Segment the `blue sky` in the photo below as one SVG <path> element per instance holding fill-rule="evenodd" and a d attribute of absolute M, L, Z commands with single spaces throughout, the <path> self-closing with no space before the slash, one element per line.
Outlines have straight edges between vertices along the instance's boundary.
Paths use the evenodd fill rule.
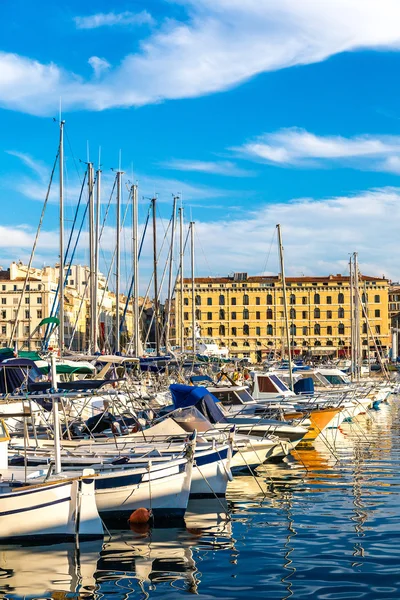
<path fill-rule="evenodd" d="M 196 221 L 196 270 L 203 275 L 225 274 L 239 269 L 253 273 L 277 271 L 274 224 L 282 222 L 288 274 L 345 273 L 349 252 L 358 251 L 363 272 L 400 279 L 397 257 L 400 190 L 400 108 L 398 104 L 400 55 L 400 5 L 394 0 L 326 0 L 323 7 L 311 0 L 256 0 L 130 1 L 87 5 L 68 0 L 62 6 L 45 1 L 36 4 L 15 0 L 3 2 L 0 9 L 0 191 L 3 209 L 0 230 L 0 265 L 29 255 L 58 138 L 57 115 L 61 95 L 66 123 L 67 228 L 73 214 L 79 182 L 76 167 L 81 174 L 89 143 L 91 160 L 96 162 L 100 145 L 106 196 L 121 151 L 123 169 L 139 183 L 140 198 L 158 194 L 160 210 L 159 234 L 170 215 L 172 194 L 181 193 L 188 217 Z M 39 244 L 36 264 L 57 260 L 57 203 L 55 187 Z M 113 211 L 103 245 L 104 271 L 113 245 Z M 151 259 L 149 242 L 143 257 L 143 273 L 146 277 Z M 142 199 L 141 222 L 147 210 L 147 200 Z M 83 242 L 78 260 L 88 258 Z M 129 246 L 129 229 L 123 232 Z"/>

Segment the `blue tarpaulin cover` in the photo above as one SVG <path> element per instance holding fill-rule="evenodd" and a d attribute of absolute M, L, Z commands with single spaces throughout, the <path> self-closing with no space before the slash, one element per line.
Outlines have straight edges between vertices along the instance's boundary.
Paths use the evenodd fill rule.
<path fill-rule="evenodd" d="M 294 392 L 297 394 L 313 394 L 314 392 L 314 383 L 312 377 L 308 377 L 306 378 L 301 379 L 294 384 Z"/>
<path fill-rule="evenodd" d="M 191 386 L 176 384 L 171 384 L 170 389 L 175 409 L 178 408 L 183 408 L 195 406 L 212 424 L 226 422 L 226 420 L 223 414 L 217 405 L 218 399 L 204 387 L 198 386 Z"/>

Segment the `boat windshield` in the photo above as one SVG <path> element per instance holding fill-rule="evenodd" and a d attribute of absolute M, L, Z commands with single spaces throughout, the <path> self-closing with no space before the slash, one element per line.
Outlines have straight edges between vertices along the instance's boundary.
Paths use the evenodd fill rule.
<path fill-rule="evenodd" d="M 226 390 L 214 390 L 213 388 L 212 394 L 224 405 L 238 405 L 242 404 L 241 398 L 237 394 L 237 393 L 230 389 Z"/>
<path fill-rule="evenodd" d="M 339 385 L 348 384 L 349 380 L 344 376 L 342 376 L 334 374 L 325 374 L 324 377 L 328 380 L 331 385 Z"/>
<path fill-rule="evenodd" d="M 252 397 L 248 391 L 243 389 L 244 390 L 235 391 L 235 394 L 238 396 L 242 403 L 245 403 L 254 402 L 253 398 Z"/>

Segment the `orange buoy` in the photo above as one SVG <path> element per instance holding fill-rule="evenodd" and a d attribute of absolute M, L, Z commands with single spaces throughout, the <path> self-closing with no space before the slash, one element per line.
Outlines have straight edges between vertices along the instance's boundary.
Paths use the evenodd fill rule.
<path fill-rule="evenodd" d="M 130 516 L 128 520 L 129 524 L 144 524 L 149 522 L 153 515 L 152 516 L 152 511 L 146 508 L 139 508 L 134 511 Z"/>

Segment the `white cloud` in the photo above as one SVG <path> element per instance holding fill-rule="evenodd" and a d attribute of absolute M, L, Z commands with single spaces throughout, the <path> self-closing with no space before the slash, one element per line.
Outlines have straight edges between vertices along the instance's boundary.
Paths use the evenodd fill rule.
<path fill-rule="evenodd" d="M 139 184 L 139 198 L 146 198 L 143 202 L 148 202 L 147 198 L 157 196 L 162 203 L 172 203 L 172 197 L 177 194 L 184 200 L 193 202 L 210 200 L 227 196 L 236 196 L 234 191 L 217 188 L 199 184 L 192 184 L 180 179 L 169 178 L 137 173 L 133 180 Z M 22 173 L 18 178 L 12 177 L 3 180 L 8 188 L 18 192 L 29 199 L 43 202 L 46 195 L 51 170 L 35 159 L 24 153 L 16 151 L 8 151 L 8 153 L 16 157 L 33 172 L 33 176 L 28 173 Z M 76 205 L 81 191 L 81 183 L 73 170 L 65 181 L 64 190 L 66 205 Z M 115 177 L 115 173 L 104 171 L 102 175 L 102 191 L 103 203 L 107 202 L 112 190 Z M 56 204 L 59 200 L 58 177 L 57 170 L 50 192 L 49 201 Z M 128 197 L 125 184 L 130 179 L 128 169 L 122 186 L 123 199 Z M 83 197 L 85 202 L 87 198 L 87 186 L 85 186 Z"/>
<path fill-rule="evenodd" d="M 272 133 L 265 134 L 235 150 L 246 157 L 252 159 L 265 161 L 274 164 L 283 165 L 305 166 L 310 165 L 315 166 L 328 164 L 333 161 L 334 163 L 380 171 L 400 172 L 400 136 L 372 136 L 366 135 L 349 138 L 338 136 L 318 136 L 299 128 L 288 128 Z"/>
<path fill-rule="evenodd" d="M 92 29 L 105 26 L 126 25 L 136 25 L 153 24 L 153 17 L 145 10 L 138 13 L 134 13 L 130 11 L 126 11 L 121 13 L 116 13 L 112 12 L 108 13 L 101 13 L 85 16 L 78 16 L 74 18 L 76 25 L 78 29 Z"/>
<path fill-rule="evenodd" d="M 364 273 L 379 276 L 383 274 L 396 280 L 400 279 L 400 273 L 397 263 L 393 259 L 397 252 L 398 224 L 400 217 L 400 188 L 386 188 L 367 191 L 358 195 L 330 198 L 323 200 L 299 199 L 287 204 L 269 204 L 241 215 L 228 214 L 223 221 L 205 222 L 193 215 L 196 222 L 196 234 L 207 256 L 207 262 L 200 251 L 196 255 L 196 273 L 204 275 L 226 275 L 231 272 L 240 271 L 256 274 L 265 271 L 277 273 L 279 268 L 275 230 L 276 223 L 281 223 L 285 256 L 285 267 L 288 275 L 313 275 L 346 273 L 349 253 L 358 250 L 361 268 Z M 271 254 L 267 261 L 274 234 Z"/>
<path fill-rule="evenodd" d="M 214 162 L 183 159 L 173 159 L 163 163 L 163 166 L 174 170 L 196 172 L 212 174 L 235 177 L 243 177 L 252 176 L 254 173 L 239 167 L 234 163 L 230 161 L 218 161 Z"/>
<path fill-rule="evenodd" d="M 111 67 L 110 63 L 106 60 L 102 58 L 95 56 L 91 56 L 88 61 L 89 65 L 93 68 L 94 73 L 97 78 Z"/>
<path fill-rule="evenodd" d="M 101 77 L 87 80 L 77 74 L 66 71 L 52 63 L 43 64 L 31 59 L 8 53 L 0 53 L 0 106 L 37 114 L 52 114 L 56 109 L 61 95 L 66 110 L 81 109 L 101 110 L 112 107 L 138 106 L 174 98 L 187 98 L 228 89 L 260 73 L 293 66 L 319 62 L 337 53 L 359 49 L 392 49 L 398 51 L 400 46 L 400 3 L 396 0 L 326 0 L 320 3 L 313 0 L 189 0 L 180 0 L 188 12 L 187 19 L 181 22 L 168 19 L 142 41 L 138 52 L 126 56 L 115 68 L 105 71 Z"/>
<path fill-rule="evenodd" d="M 398 225 L 400 218 L 400 188 L 383 188 L 364 192 L 356 196 L 335 197 L 322 200 L 298 199 L 288 204 L 267 204 L 256 211 L 250 210 L 240 215 L 229 213 L 220 221 L 207 221 L 197 218 L 194 207 L 196 258 L 196 275 L 226 275 L 235 271 L 241 271 L 256 275 L 263 272 L 274 273 L 279 272 L 275 227 L 277 223 L 281 223 L 285 256 L 285 266 L 288 275 L 315 275 L 347 273 L 349 253 L 358 250 L 361 271 L 366 274 L 389 277 L 397 281 L 400 277 L 397 263 L 392 258 L 397 255 Z M 7 260 L 15 260 L 27 254 L 32 246 L 35 231 L 32 226 L 9 227 L 2 225 L 0 229 L 0 265 L 7 266 Z M 41 254 L 39 266 L 45 261 L 50 265 L 57 260 L 58 240 L 58 231 L 45 229 L 41 234 L 38 249 Z M 152 241 L 150 233 L 145 241 L 141 263 L 141 285 L 144 290 L 151 276 L 152 260 Z M 115 228 L 107 224 L 102 240 L 103 271 L 107 270 L 111 254 L 115 247 Z M 123 268 L 129 275 L 131 267 L 131 232 L 129 222 L 122 232 L 123 246 Z M 82 264 L 87 260 L 88 237 L 83 233 L 76 261 Z M 160 246 L 167 225 L 158 220 Z M 160 273 L 163 268 L 167 244 L 160 262 Z"/>

